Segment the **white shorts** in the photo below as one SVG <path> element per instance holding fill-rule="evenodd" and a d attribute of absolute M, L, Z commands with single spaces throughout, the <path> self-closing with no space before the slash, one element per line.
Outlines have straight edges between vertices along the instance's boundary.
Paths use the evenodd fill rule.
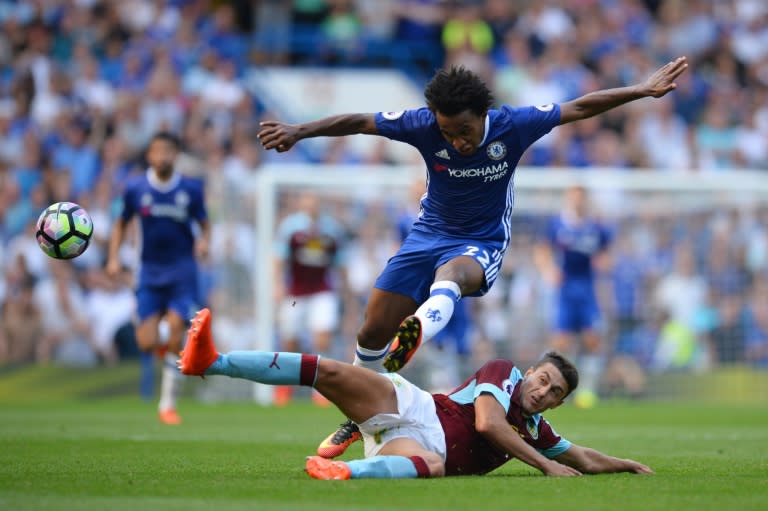
<path fill-rule="evenodd" d="M 314 333 L 321 332 L 333 332 L 339 324 L 339 302 L 337 294 L 331 291 L 327 291 L 300 297 L 287 297 L 280 306 L 278 323 L 279 333 L 283 338 L 296 339 L 307 331 Z"/>
<path fill-rule="evenodd" d="M 413 384 L 396 373 L 381 374 L 391 380 L 396 392 L 399 414 L 378 414 L 358 425 L 363 437 L 365 456 L 369 457 L 376 456 L 388 441 L 398 438 L 408 438 L 414 440 L 427 450 L 437 453 L 445 460 L 446 454 L 445 435 L 436 413 L 436 409 L 432 395 Z"/>

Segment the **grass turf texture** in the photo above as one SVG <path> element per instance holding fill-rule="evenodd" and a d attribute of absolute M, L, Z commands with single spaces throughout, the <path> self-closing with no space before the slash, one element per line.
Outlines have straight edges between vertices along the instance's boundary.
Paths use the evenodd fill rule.
<path fill-rule="evenodd" d="M 303 472 L 303 459 L 343 419 L 337 411 L 299 403 L 285 408 L 264 408 L 248 403 L 206 404 L 187 399 L 180 406 L 185 423 L 176 427 L 161 426 L 156 420 L 155 405 L 128 396 L 105 397 L 91 388 L 98 384 L 122 390 L 119 380 L 131 373 L 120 368 L 106 381 L 90 372 L 76 385 L 59 370 L 52 369 L 30 374 L 3 373 L 0 381 L 0 508 L 19 510 L 207 510 L 342 510 L 389 510 L 504 509 L 515 508 L 614 510 L 725 509 L 764 510 L 768 499 L 768 410 L 764 405 L 607 402 L 592 410 L 578 410 L 568 405 L 547 414 L 557 429 L 572 441 L 617 455 L 641 460 L 656 469 L 655 476 L 607 475 L 565 479 L 546 478 L 516 460 L 487 476 L 425 480 L 369 480 L 334 482 L 310 480 Z M 360 444 L 354 445 L 348 458 L 362 456 Z M 50 386 L 48 396 L 40 387 L 42 381 Z M 70 396 L 92 396 L 87 401 Z M 16 387 L 23 382 L 24 393 Z"/>

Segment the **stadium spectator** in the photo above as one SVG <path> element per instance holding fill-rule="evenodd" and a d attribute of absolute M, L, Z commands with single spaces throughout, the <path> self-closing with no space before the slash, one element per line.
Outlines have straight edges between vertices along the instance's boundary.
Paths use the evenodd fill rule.
<path fill-rule="evenodd" d="M 768 282 L 764 275 L 758 278 L 749 297 L 746 340 L 745 351 L 746 360 L 751 364 L 762 369 L 768 368 Z"/>
<path fill-rule="evenodd" d="M 726 365 L 730 364 L 741 363 L 745 361 L 745 347 L 747 324 L 745 318 L 744 301 L 741 294 L 729 293 L 718 297 L 716 301 L 716 314 L 715 325 L 708 333 L 713 363 Z"/>
<path fill-rule="evenodd" d="M 107 275 L 102 268 L 95 266 L 88 270 L 85 277 L 86 283 L 84 287 L 86 291 L 83 305 L 90 325 L 92 344 L 100 361 L 112 366 L 119 361 L 118 336 L 127 327 L 131 326 L 136 309 L 136 299 L 130 289 L 130 285 L 132 277 L 127 267 L 115 278 Z"/>
<path fill-rule="evenodd" d="M 32 275 L 27 274 L 22 277 L 20 282 L 6 289 L 4 299 L 0 305 L 0 364 L 12 364 L 16 365 L 36 361 L 45 362 L 44 358 L 39 361 L 37 357 L 44 357 L 48 355 L 40 349 L 40 342 L 44 335 L 42 318 L 43 312 L 34 300 L 34 296 L 36 281 Z"/>
<path fill-rule="evenodd" d="M 340 320 L 340 296 L 346 286 L 344 269 L 345 233 L 341 224 L 324 210 L 324 204 L 316 195 L 306 192 L 296 196 L 293 212 L 284 218 L 278 226 L 275 238 L 275 300 L 278 305 L 278 331 L 281 347 L 289 351 L 299 351 L 305 340 L 312 351 L 327 356 L 331 351 L 338 331 Z M 283 405 L 291 398 L 292 388 L 281 386 L 276 389 L 276 403 Z M 319 394 L 312 394 L 316 404 L 326 404 Z"/>
<path fill-rule="evenodd" d="M 90 338 L 91 328 L 84 305 L 84 291 L 78 283 L 73 266 L 64 261 L 49 259 L 49 273 L 34 286 L 34 302 L 37 309 L 46 312 L 41 315 L 43 334 L 36 343 L 37 359 L 41 364 L 48 364 L 54 361 L 75 365 L 92 365 L 96 363 L 95 352 Z"/>
<path fill-rule="evenodd" d="M 318 479 L 403 478 L 482 475 L 516 458 L 550 476 L 576 476 L 585 473 L 627 472 L 641 474 L 653 473 L 649 467 L 633 460 L 617 458 L 574 444 L 557 434 L 540 413 L 557 407 L 578 385 L 579 376 L 576 368 L 559 354 L 550 351 L 524 373 L 509 360 L 489 361 L 463 384 L 448 394 L 430 395 L 396 374 L 382 375 L 370 370 L 314 355 L 280 352 L 238 351 L 219 355 L 212 338 L 210 310 L 204 309 L 195 315 L 189 331 L 189 342 L 179 363 L 182 373 L 189 375 L 224 375 L 273 385 L 280 384 L 312 386 L 360 425 L 364 437 L 366 459 L 350 461 L 331 461 L 315 455 L 307 459 L 306 470 L 311 477 Z"/>

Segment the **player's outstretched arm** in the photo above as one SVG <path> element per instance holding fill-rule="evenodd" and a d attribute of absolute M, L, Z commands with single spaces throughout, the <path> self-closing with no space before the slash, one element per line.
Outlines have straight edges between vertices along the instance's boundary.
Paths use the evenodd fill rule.
<path fill-rule="evenodd" d="M 119 249 L 125 237 L 125 233 L 127 222 L 121 218 L 119 218 L 115 221 L 109 242 L 108 249 L 108 255 L 105 270 L 108 276 L 115 278 L 120 273 L 121 267 L 119 256 Z"/>
<path fill-rule="evenodd" d="M 275 121 L 264 121 L 260 123 L 261 129 L 257 136 L 265 150 L 274 149 L 281 153 L 287 151 L 301 139 L 322 136 L 329 136 L 333 137 L 357 134 L 378 134 L 375 122 L 375 114 L 367 113 L 365 114 L 346 114 L 333 116 L 306 123 L 293 125 Z"/>
<path fill-rule="evenodd" d="M 594 116 L 631 101 L 647 97 L 660 98 L 677 87 L 675 81 L 688 67 L 687 57 L 680 57 L 663 66 L 656 71 L 643 82 L 632 86 L 602 90 L 590 93 L 568 102 L 561 104 L 561 115 L 560 124 L 564 124 Z"/>
<path fill-rule="evenodd" d="M 506 420 L 506 412 L 499 402 L 490 394 L 482 394 L 475 401 L 475 429 L 493 445 L 503 450 L 508 454 L 539 470 L 546 475 L 555 476 L 576 476 L 581 474 L 577 469 L 563 464 L 558 461 L 548 459 L 531 446 L 525 442 Z"/>
<path fill-rule="evenodd" d="M 559 462 L 574 468 L 583 473 L 597 474 L 602 473 L 629 472 L 640 474 L 650 474 L 654 471 L 649 467 L 634 460 L 617 458 L 602 453 L 594 449 L 584 447 L 572 444 L 570 448 L 554 458 Z"/>

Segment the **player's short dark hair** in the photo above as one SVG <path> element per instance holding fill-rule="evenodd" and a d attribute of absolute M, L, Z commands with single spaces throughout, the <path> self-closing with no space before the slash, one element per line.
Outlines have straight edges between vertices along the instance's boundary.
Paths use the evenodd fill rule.
<path fill-rule="evenodd" d="M 150 140 L 149 145 L 150 145 L 155 141 L 164 141 L 169 143 L 177 150 L 181 150 L 181 141 L 176 135 L 171 132 L 167 131 L 161 131 L 154 134 Z"/>
<path fill-rule="evenodd" d="M 428 108 L 434 112 L 438 112 L 447 116 L 453 116 L 467 110 L 479 116 L 484 114 L 492 105 L 494 100 L 492 93 L 478 75 L 462 66 L 453 66 L 448 69 L 439 69 L 425 88 L 424 94 Z"/>
<path fill-rule="evenodd" d="M 556 351 L 549 351 L 543 355 L 535 365 L 534 368 L 537 368 L 546 363 L 550 363 L 558 369 L 564 378 L 568 386 L 568 390 L 567 395 L 574 391 L 578 387 L 579 377 L 578 370 L 572 362 Z"/>

